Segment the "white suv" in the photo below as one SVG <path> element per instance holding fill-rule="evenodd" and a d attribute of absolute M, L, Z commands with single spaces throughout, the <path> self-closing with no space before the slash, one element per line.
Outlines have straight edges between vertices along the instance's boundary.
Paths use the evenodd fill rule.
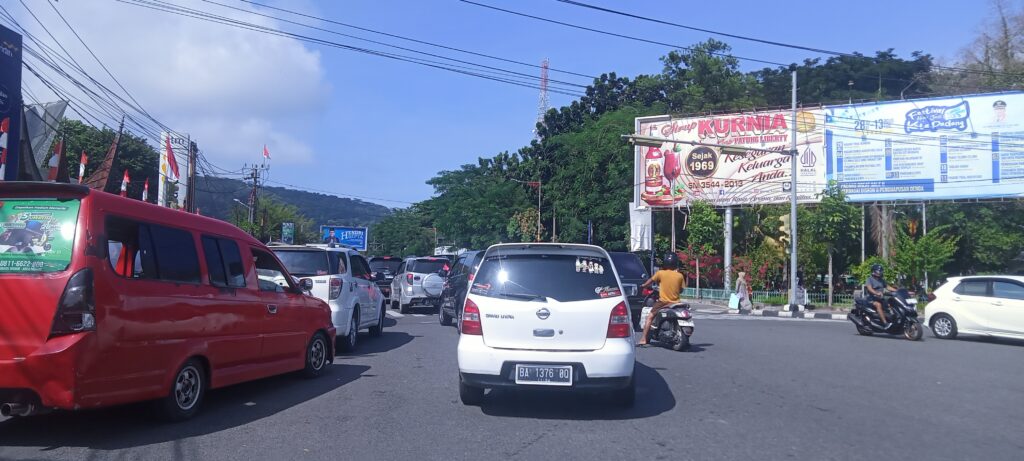
<path fill-rule="evenodd" d="M 356 348 L 359 330 L 367 328 L 371 336 L 381 336 L 385 312 L 384 298 L 372 277 L 367 261 L 353 249 L 323 245 L 289 246 L 275 245 L 270 247 L 292 275 L 298 278 L 312 280 L 312 295 L 329 303 L 333 323 L 337 330 L 338 349 L 350 352 Z"/>
<path fill-rule="evenodd" d="M 482 401 L 485 388 L 506 387 L 538 387 L 609 391 L 616 403 L 632 406 L 635 396 L 634 368 L 635 356 L 629 308 L 608 253 L 600 247 L 574 244 L 503 244 L 489 247 L 473 281 L 464 305 L 458 349 L 460 399 L 464 404 L 475 405 Z"/>
<path fill-rule="evenodd" d="M 393 309 L 399 309 L 401 314 L 405 314 L 412 308 L 419 306 L 424 306 L 432 308 L 439 308 L 447 271 L 451 269 L 449 259 L 442 257 L 419 257 L 405 259 L 398 269 L 397 274 L 392 282 L 390 301 Z"/>

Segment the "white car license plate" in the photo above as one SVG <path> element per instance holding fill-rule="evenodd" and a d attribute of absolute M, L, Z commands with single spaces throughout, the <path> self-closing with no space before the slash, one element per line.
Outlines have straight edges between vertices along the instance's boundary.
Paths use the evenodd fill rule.
<path fill-rule="evenodd" d="M 515 380 L 516 384 L 544 385 L 559 386 L 572 386 L 572 366 L 532 365 L 516 365 L 516 375 Z"/>

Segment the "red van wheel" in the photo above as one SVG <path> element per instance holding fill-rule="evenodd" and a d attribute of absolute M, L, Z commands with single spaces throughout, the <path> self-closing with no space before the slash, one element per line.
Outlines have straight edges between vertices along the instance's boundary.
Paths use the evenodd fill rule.
<path fill-rule="evenodd" d="M 171 422 L 184 421 L 197 414 L 206 391 L 206 375 L 204 366 L 197 358 L 191 358 L 183 364 L 172 381 L 168 396 L 158 401 L 158 413 L 161 418 Z"/>

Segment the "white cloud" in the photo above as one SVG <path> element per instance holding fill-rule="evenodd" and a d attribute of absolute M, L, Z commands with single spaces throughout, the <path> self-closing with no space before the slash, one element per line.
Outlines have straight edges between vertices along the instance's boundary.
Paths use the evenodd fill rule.
<path fill-rule="evenodd" d="M 53 3 L 110 70 L 152 115 L 174 129 L 192 135 L 212 162 L 234 169 L 244 162 L 258 162 L 264 143 L 268 146 L 277 163 L 309 163 L 313 158 L 313 149 L 301 140 L 308 135 L 307 122 L 323 112 L 331 91 L 325 75 L 320 53 L 293 39 L 268 35 L 117 2 L 68 1 Z M 113 90 L 119 91 L 46 2 L 26 2 L 61 43 L 92 76 Z M 223 8 L 195 0 L 174 0 L 177 4 L 269 27 L 281 28 L 273 20 Z M 57 48 L 47 34 L 21 6 L 11 4 L 8 8 L 22 25 L 52 48 Z M 39 98 L 48 99 L 53 95 L 26 72 L 26 84 Z M 26 39 L 26 44 L 38 50 L 38 46 Z M 71 87 L 66 81 L 57 80 L 61 86 Z M 231 4 L 246 9 L 246 3 Z"/>

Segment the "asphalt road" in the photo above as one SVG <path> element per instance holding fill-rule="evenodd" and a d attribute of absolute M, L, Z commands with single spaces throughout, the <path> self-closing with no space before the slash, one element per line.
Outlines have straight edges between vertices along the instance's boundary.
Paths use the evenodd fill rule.
<path fill-rule="evenodd" d="M 633 409 L 612 408 L 598 396 L 580 397 L 534 392 L 501 392 L 489 394 L 481 407 L 465 407 L 457 400 L 456 329 L 438 325 L 435 317 L 406 316 L 390 323 L 382 338 L 364 338 L 357 354 L 338 356 L 328 376 L 313 381 L 286 375 L 209 393 L 202 414 L 187 423 L 167 425 L 151 421 L 145 405 L 0 421 L 0 459 L 233 460 L 478 459 L 862 459 L 1022 459 L 1024 455 L 1024 343 L 982 340 L 939 341 L 927 333 L 924 342 L 913 343 L 893 337 L 860 337 L 847 322 L 700 316 L 690 353 L 653 348 L 639 350 L 637 369 L 639 400 Z"/>

